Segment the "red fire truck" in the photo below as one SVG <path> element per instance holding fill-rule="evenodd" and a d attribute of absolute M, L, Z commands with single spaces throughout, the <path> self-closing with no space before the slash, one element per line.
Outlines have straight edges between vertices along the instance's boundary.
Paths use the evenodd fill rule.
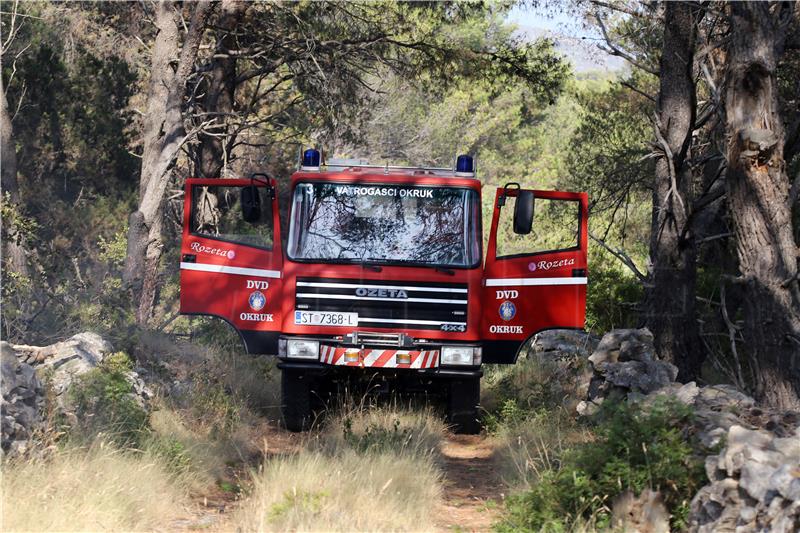
<path fill-rule="evenodd" d="M 448 420 L 458 432 L 477 432 L 481 364 L 515 364 L 520 348 L 540 330 L 584 327 L 587 274 L 587 197 L 585 193 L 531 190 L 512 183 L 496 190 L 485 255 L 482 222 L 481 182 L 475 178 L 473 158 L 459 155 L 453 168 L 410 168 L 360 164 L 322 165 L 319 151 L 305 150 L 300 169 L 291 176 L 288 238 L 282 239 L 275 179 L 262 174 L 245 179 L 187 179 L 181 254 L 180 299 L 183 314 L 216 316 L 226 321 L 238 332 L 250 354 L 277 354 L 282 375 L 282 410 L 286 427 L 296 432 L 310 427 L 316 400 L 331 384 L 363 377 L 396 388 L 423 390 L 446 398 Z"/>

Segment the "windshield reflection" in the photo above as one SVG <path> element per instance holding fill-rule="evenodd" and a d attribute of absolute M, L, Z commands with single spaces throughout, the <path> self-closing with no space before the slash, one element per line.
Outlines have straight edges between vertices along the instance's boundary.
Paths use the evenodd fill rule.
<path fill-rule="evenodd" d="M 301 183 L 296 187 L 293 201 L 288 252 L 291 259 L 347 262 L 406 263 L 442 266 L 471 267 L 478 263 L 480 254 L 477 224 L 478 209 L 476 192 L 468 189 L 400 186 L 396 185 L 353 185 L 329 183 Z"/>

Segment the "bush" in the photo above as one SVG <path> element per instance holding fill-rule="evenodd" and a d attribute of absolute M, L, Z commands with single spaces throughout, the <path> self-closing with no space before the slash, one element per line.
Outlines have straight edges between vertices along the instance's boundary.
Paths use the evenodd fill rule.
<path fill-rule="evenodd" d="M 663 400 L 646 409 L 622 404 L 605 406 L 601 412 L 596 441 L 580 445 L 565 454 L 559 464 L 543 472 L 532 489 L 508 499 L 508 515 L 499 530 L 568 531 L 577 522 L 590 519 L 600 527 L 608 526 L 610 514 L 607 504 L 614 496 L 627 489 L 637 494 L 648 487 L 661 492 L 668 510 L 672 515 L 671 524 L 677 531 L 685 527 L 691 498 L 705 480 L 702 461 L 693 454 L 693 449 L 686 434 L 692 415 L 689 408 L 673 400 Z"/>
<path fill-rule="evenodd" d="M 635 327 L 637 320 L 635 305 L 642 300 L 643 289 L 642 284 L 631 274 L 623 270 L 616 259 L 611 258 L 608 253 L 598 252 L 591 255 L 589 260 L 590 270 L 589 283 L 587 288 L 586 329 L 595 332 L 605 332 L 617 328 Z"/>
<path fill-rule="evenodd" d="M 580 376 L 585 370 L 587 362 L 580 358 L 553 360 L 531 352 L 514 365 L 499 365 L 487 367 L 482 383 L 481 404 L 485 410 L 484 424 L 488 432 L 495 433 L 503 426 L 514 426 L 532 416 L 536 416 L 543 410 L 574 410 L 574 405 L 579 397 Z"/>
<path fill-rule="evenodd" d="M 121 447 L 138 447 L 148 427 L 149 418 L 146 410 L 137 403 L 133 386 L 126 376 L 132 370 L 132 362 L 124 352 L 118 352 L 108 356 L 98 367 L 81 376 L 70 388 L 69 397 L 75 408 L 77 423 L 70 433 L 73 437 L 89 440 L 101 432 L 105 434 Z"/>

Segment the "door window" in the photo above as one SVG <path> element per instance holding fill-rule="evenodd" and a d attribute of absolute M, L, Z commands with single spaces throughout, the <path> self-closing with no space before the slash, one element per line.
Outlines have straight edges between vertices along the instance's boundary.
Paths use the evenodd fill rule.
<path fill-rule="evenodd" d="M 513 219 L 516 197 L 507 197 L 505 205 L 500 209 L 497 233 L 496 255 L 498 259 L 542 253 L 570 250 L 578 248 L 580 229 L 580 202 L 576 200 L 564 200 L 535 197 L 532 231 L 526 235 L 520 235 L 513 232 Z"/>
<path fill-rule="evenodd" d="M 259 194 L 261 210 L 260 217 L 252 223 L 244 220 L 240 203 L 242 186 L 214 186 L 192 186 L 192 209 L 190 230 L 192 234 L 233 243 L 248 245 L 271 250 L 273 243 L 273 224 L 272 201 L 268 187 L 255 187 Z"/>

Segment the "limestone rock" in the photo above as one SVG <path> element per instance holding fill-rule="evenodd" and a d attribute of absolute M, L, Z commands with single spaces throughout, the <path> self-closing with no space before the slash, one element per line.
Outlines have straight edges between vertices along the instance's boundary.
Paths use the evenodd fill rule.
<path fill-rule="evenodd" d="M 637 339 L 627 339 L 620 344 L 619 355 L 619 361 L 637 361 L 646 362 L 655 360 L 655 353 L 652 341 L 648 342 L 643 342 Z"/>
<path fill-rule="evenodd" d="M 777 469 L 770 464 L 766 464 L 756 461 L 748 461 L 742 465 L 740 475 L 739 486 L 746 491 L 754 499 L 759 501 L 763 500 L 770 486 L 770 479 Z"/>
<path fill-rule="evenodd" d="M 725 409 L 730 410 L 735 408 L 740 409 L 748 408 L 752 407 L 755 403 L 754 399 L 739 391 L 734 387 L 730 385 L 715 385 L 704 387 L 701 389 L 696 401 L 699 408 L 704 408 L 719 411 Z"/>
<path fill-rule="evenodd" d="M 56 409 L 69 423 L 75 423 L 76 417 L 67 392 L 78 377 L 98 367 L 112 351 L 110 343 L 95 333 L 85 331 L 59 343 L 43 347 L 24 345 L 14 345 L 4 342 L 0 343 L 2 354 L 2 448 L 6 453 L 13 454 L 24 451 L 32 434 L 40 424 L 46 388 L 54 395 Z M 131 398 L 146 409 L 153 395 L 140 375 L 133 370 L 125 375 L 132 388 Z"/>
<path fill-rule="evenodd" d="M 653 335 L 647 328 L 640 329 L 616 329 L 605 334 L 589 359 L 596 368 L 603 363 L 623 361 L 642 361 L 654 359 L 653 340 Z"/>
<path fill-rule="evenodd" d="M 719 455 L 707 457 L 705 464 L 710 483 L 701 489 L 692 500 L 689 531 L 702 533 L 721 532 L 796 532 L 800 527 L 800 465 L 795 455 L 797 451 L 790 438 L 777 437 L 774 433 L 758 429 L 749 429 L 734 423 L 727 432 L 727 446 Z"/>
<path fill-rule="evenodd" d="M 636 498 L 631 491 L 622 492 L 612 503 L 612 527 L 620 531 L 644 533 L 669 533 L 669 515 L 659 492 L 646 489 Z"/>
<path fill-rule="evenodd" d="M 677 375 L 677 367 L 669 363 L 661 361 L 625 361 L 627 362 L 606 363 L 602 366 L 600 371 L 607 381 L 616 386 L 643 393 L 648 394 L 671 384 Z"/>
<path fill-rule="evenodd" d="M 690 382 L 685 384 L 676 383 L 672 383 L 654 392 L 653 396 L 669 396 L 673 397 L 685 405 L 694 405 L 696 398 L 700 393 L 700 389 L 695 382 Z"/>
<path fill-rule="evenodd" d="M 768 482 L 768 486 L 778 492 L 784 499 L 797 502 L 800 502 L 800 463 L 793 464 L 788 463 L 782 465 L 774 471 Z"/>
<path fill-rule="evenodd" d="M 16 353 L 12 346 L 6 342 L 0 342 L 0 353 L 2 377 L 1 383 L 2 395 L 2 403 L 0 407 L 0 423 L 2 436 L 0 442 L 4 454 L 15 455 L 25 451 L 32 436 L 39 423 L 41 410 L 44 403 L 44 391 L 41 383 L 31 366 L 18 360 Z"/>
<path fill-rule="evenodd" d="M 97 367 L 112 350 L 110 343 L 94 332 L 84 332 L 76 335 L 62 342 L 43 347 L 21 346 L 14 346 L 26 362 L 34 366 L 39 376 L 49 376 L 48 384 L 52 387 L 56 395 L 60 395 L 65 392 L 77 377 Z"/>
<path fill-rule="evenodd" d="M 532 352 L 536 354 L 546 354 L 557 358 L 568 357 L 580 357 L 585 359 L 589 354 L 593 352 L 598 342 L 597 338 L 586 332 L 579 330 L 557 329 L 553 330 L 548 330 L 538 333 L 535 337 L 531 347 Z"/>

